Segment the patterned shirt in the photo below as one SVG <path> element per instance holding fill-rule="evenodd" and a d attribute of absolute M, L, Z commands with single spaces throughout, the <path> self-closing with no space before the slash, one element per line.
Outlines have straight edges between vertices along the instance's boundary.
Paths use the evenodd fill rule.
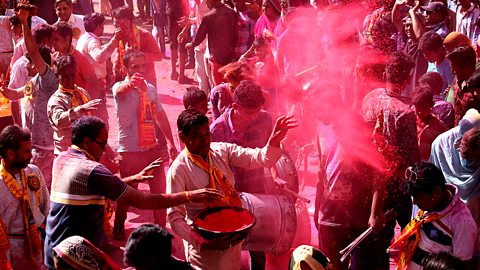
<path fill-rule="evenodd" d="M 475 88 L 471 88 L 465 87 L 465 81 L 460 83 L 456 79 L 453 83 L 454 91 L 454 110 L 455 118 L 454 125 L 457 126 L 459 122 L 463 117 L 468 110 L 468 109 L 472 108 L 476 109 L 480 111 L 480 92 Z"/>
<path fill-rule="evenodd" d="M 416 134 L 416 116 L 409 106 L 400 100 L 401 97 L 397 94 L 388 92 L 384 89 L 380 88 L 372 91 L 364 98 L 362 110 L 363 117 L 366 122 L 370 124 L 373 129 L 377 123 L 378 117 L 383 114 L 381 129 L 383 137 L 388 147 L 392 149 L 392 155 L 386 156 L 387 162 L 396 173 L 402 171 L 407 167 L 420 160 Z"/>
<path fill-rule="evenodd" d="M 246 52 L 250 47 L 253 42 L 253 32 L 255 24 L 256 23 L 245 14 L 241 12 L 237 12 L 238 16 L 238 34 L 237 41 L 235 49 L 235 53 L 237 57 L 238 58 Z"/>
<path fill-rule="evenodd" d="M 0 176 L 0 214 L 7 228 L 7 232 L 10 234 L 21 234 L 25 233 L 25 227 L 23 217 L 22 206 L 19 200 L 14 197 L 11 192 L 5 184 L 2 178 Z M 28 188 L 27 192 L 31 203 L 33 214 L 37 227 L 41 227 L 46 220 L 50 207 L 49 193 L 42 174 L 39 168 L 34 165 L 30 164 L 24 169 L 25 176 L 27 177 L 31 174 L 35 175 L 40 181 L 39 197 L 40 201 L 37 201 L 36 192 Z M 21 178 L 19 172 L 13 176 L 17 183 L 22 186 Z"/>
<path fill-rule="evenodd" d="M 47 65 L 45 71 L 42 75 L 38 74 L 32 79 L 33 83 L 32 95 L 33 99 L 27 99 L 25 106 L 25 126 L 32 131 L 32 142 L 34 146 L 40 147 L 46 149 L 53 149 L 54 140 L 53 137 L 53 130 L 49 122 L 47 114 L 47 105 L 50 98 L 58 88 L 58 84 L 53 70 Z"/>

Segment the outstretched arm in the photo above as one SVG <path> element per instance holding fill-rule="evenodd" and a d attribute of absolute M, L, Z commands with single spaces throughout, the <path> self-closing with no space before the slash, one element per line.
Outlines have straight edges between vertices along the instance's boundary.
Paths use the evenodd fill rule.
<path fill-rule="evenodd" d="M 44 74 L 47 65 L 43 59 L 39 51 L 28 24 L 29 9 L 28 2 L 22 2 L 19 6 L 19 11 L 15 13 L 21 22 L 22 26 L 22 30 L 26 47 L 30 57 L 34 65 L 37 69 L 40 75 Z"/>

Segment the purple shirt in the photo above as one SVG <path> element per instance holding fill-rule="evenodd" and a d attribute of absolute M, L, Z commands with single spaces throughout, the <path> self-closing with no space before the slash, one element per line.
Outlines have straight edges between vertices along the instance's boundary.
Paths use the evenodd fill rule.
<path fill-rule="evenodd" d="M 256 119 L 252 120 L 244 129 L 239 130 L 235 130 L 232 123 L 232 116 L 233 110 L 229 109 L 213 122 L 210 126 L 210 130 L 213 142 L 222 142 L 233 143 L 243 147 L 254 148 L 264 147 L 268 141 L 273 128 L 272 125 L 272 118 L 268 112 L 261 110 Z M 241 192 L 260 193 L 265 193 L 265 179 L 264 168 L 256 169 L 247 169 L 236 167 L 233 169 L 235 180 L 235 186 L 237 190 Z"/>

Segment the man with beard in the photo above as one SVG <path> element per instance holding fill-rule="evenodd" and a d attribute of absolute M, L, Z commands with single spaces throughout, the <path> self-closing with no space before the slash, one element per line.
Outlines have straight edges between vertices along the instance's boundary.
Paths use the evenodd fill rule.
<path fill-rule="evenodd" d="M 0 134 L 0 154 L 2 158 L 0 166 L 0 207 L 0 215 L 7 228 L 5 232 L 8 238 L 10 249 L 7 253 L 7 257 L 12 265 L 13 269 L 42 269 L 43 261 L 42 250 L 43 246 L 39 230 L 45 222 L 49 209 L 49 194 L 42 174 L 40 170 L 37 166 L 29 164 L 32 157 L 32 142 L 30 132 L 16 125 L 9 125 Z"/>

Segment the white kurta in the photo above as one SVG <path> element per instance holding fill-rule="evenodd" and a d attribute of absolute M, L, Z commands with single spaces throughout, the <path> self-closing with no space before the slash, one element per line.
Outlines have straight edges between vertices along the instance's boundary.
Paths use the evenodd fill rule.
<path fill-rule="evenodd" d="M 239 270 L 240 266 L 241 244 L 230 248 L 226 250 L 200 250 L 200 244 L 201 236 L 195 232 L 191 225 L 193 217 L 200 211 L 206 208 L 206 204 L 202 203 L 190 203 L 183 205 L 174 207 L 169 209 L 168 215 L 169 221 L 174 232 L 187 242 L 188 247 L 186 251 L 186 255 L 187 259 L 195 269 L 222 270 Z M 256 168 L 273 166 L 280 157 L 282 153 L 281 149 L 267 146 L 263 148 L 250 149 L 227 143 L 211 143 L 212 165 L 220 169 L 233 186 L 235 183 L 232 167 Z M 189 160 L 184 151 L 182 151 L 170 167 L 167 174 L 167 193 L 174 193 L 205 188 L 209 187 L 209 175 L 202 169 Z"/>

